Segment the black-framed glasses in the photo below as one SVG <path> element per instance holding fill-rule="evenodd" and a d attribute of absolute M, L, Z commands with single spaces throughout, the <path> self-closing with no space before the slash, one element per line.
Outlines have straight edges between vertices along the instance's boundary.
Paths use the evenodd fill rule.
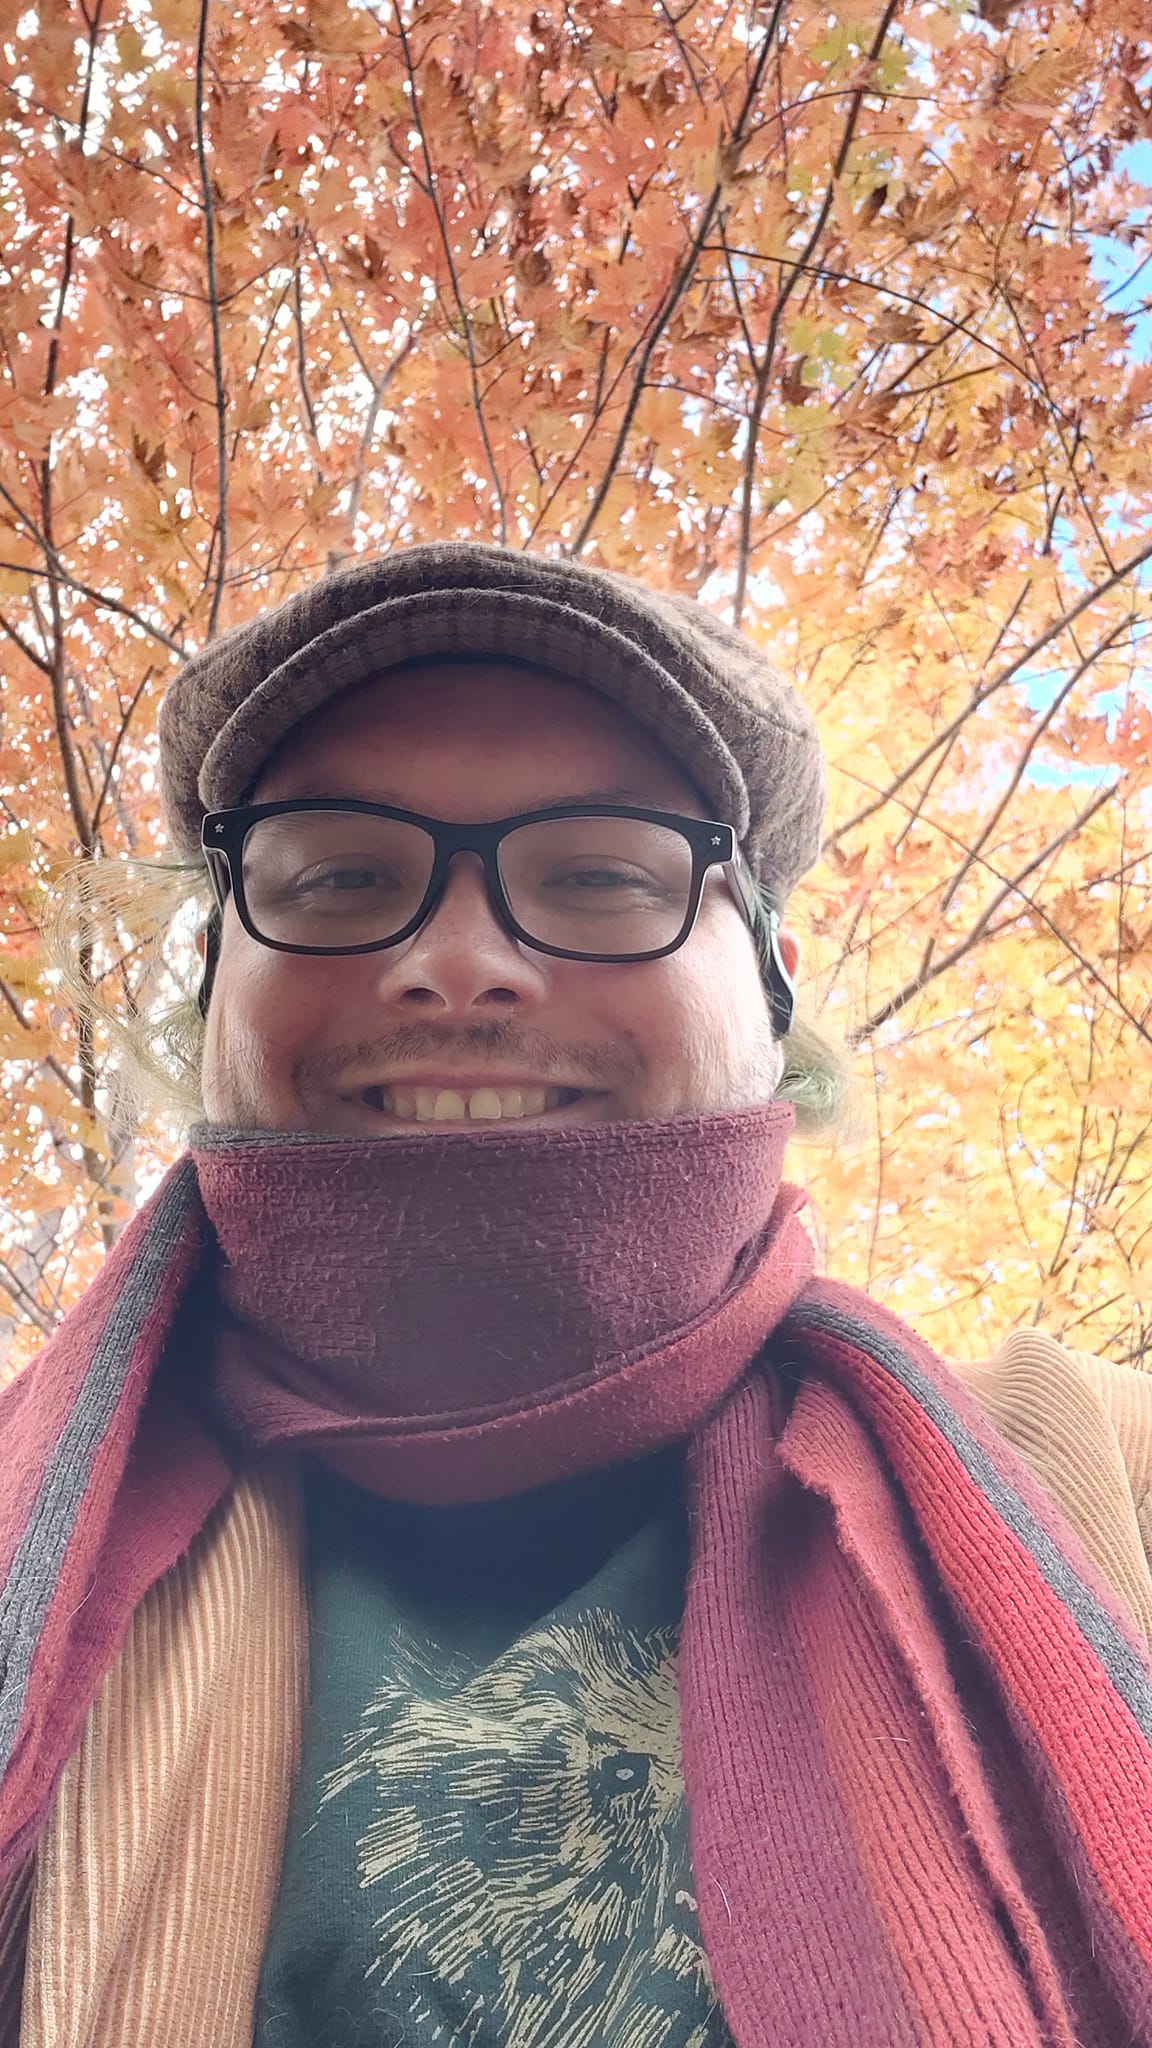
<path fill-rule="evenodd" d="M 559 958 L 624 964 L 661 958 L 683 946 L 695 924 L 708 871 L 718 865 L 748 925 L 761 938 L 768 923 L 774 1029 L 783 1037 L 792 1023 L 793 989 L 775 942 L 778 917 L 764 906 L 730 825 L 658 810 L 598 803 L 555 806 L 486 823 L 457 824 L 359 799 L 293 799 L 208 813 L 202 824 L 202 845 L 219 910 L 231 894 L 248 935 L 273 950 L 312 955 L 358 954 L 388 949 L 415 935 L 442 899 L 454 855 L 469 850 L 481 856 L 492 908 L 510 934 L 534 949 Z"/>

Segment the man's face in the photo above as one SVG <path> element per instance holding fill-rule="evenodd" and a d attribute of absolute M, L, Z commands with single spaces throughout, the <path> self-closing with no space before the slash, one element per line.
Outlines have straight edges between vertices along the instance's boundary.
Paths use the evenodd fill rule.
<path fill-rule="evenodd" d="M 577 1099 L 520 1118 L 526 1125 L 574 1125 L 739 1109 L 771 1101 L 783 1062 L 773 1040 L 752 937 L 719 869 L 710 870 L 695 928 L 679 951 L 658 960 L 627 964 L 572 961 L 537 952 L 505 931 L 490 906 L 479 855 L 458 854 L 436 912 L 412 938 L 375 953 L 323 957 L 274 952 L 248 937 L 229 900 L 209 1013 L 203 1067 L 204 1107 L 211 1122 L 239 1127 L 358 1136 L 485 1128 L 498 1090 L 506 1119 L 532 1104 L 530 1088 L 581 1090 Z M 706 817 L 710 810 L 672 756 L 608 698 L 576 684 L 495 664 L 408 668 L 336 699 L 298 727 L 268 764 L 254 800 L 355 796 L 459 823 L 495 820 L 557 803 L 608 799 Z M 404 1115 L 380 1107 L 380 1087 L 400 1087 Z"/>

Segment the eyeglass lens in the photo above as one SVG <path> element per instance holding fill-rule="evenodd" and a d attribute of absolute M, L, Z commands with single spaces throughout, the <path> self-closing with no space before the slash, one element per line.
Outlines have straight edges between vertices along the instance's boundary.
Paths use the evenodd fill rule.
<path fill-rule="evenodd" d="M 515 828 L 499 843 L 498 868 L 515 920 L 532 939 L 566 950 L 613 955 L 658 950 L 678 937 L 690 902 L 693 862 L 689 841 L 676 829 L 637 819 L 595 816 L 544 820 Z M 311 810 L 277 815 L 257 821 L 245 836 L 242 875 L 250 921 L 262 937 L 285 945 L 342 950 L 383 940 L 402 929 L 419 910 L 433 869 L 434 841 L 424 829 L 400 820 L 348 812 Z"/>

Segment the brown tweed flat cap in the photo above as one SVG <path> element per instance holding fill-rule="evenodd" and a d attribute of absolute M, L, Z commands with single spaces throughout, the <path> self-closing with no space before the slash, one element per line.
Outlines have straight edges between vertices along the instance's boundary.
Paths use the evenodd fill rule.
<path fill-rule="evenodd" d="M 490 657 L 525 662 L 603 692 L 653 733 L 690 774 L 720 820 L 734 826 L 754 873 L 783 900 L 817 856 L 824 802 L 824 764 L 813 720 L 778 671 L 757 648 L 695 600 L 651 590 L 636 580 L 552 557 L 468 542 L 428 544 L 402 549 L 337 572 L 224 635 L 183 666 L 166 695 L 160 714 L 161 786 L 166 817 L 175 850 L 191 856 L 199 849 L 202 815 L 243 801 L 275 747 L 301 719 L 332 697 L 406 662 L 436 657 Z"/>

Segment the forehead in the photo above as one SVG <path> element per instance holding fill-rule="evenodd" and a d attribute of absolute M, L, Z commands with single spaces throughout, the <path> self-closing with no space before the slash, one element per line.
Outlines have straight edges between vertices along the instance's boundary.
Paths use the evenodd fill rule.
<path fill-rule="evenodd" d="M 595 688 L 524 665 L 493 661 L 439 661 L 404 666 L 331 700 L 298 725 L 269 759 L 253 792 L 261 801 L 304 795 L 355 795 L 431 810 L 438 789 L 458 807 L 463 800 L 490 813 L 586 796 L 672 806 L 712 815 L 689 772 L 646 727 Z"/>

